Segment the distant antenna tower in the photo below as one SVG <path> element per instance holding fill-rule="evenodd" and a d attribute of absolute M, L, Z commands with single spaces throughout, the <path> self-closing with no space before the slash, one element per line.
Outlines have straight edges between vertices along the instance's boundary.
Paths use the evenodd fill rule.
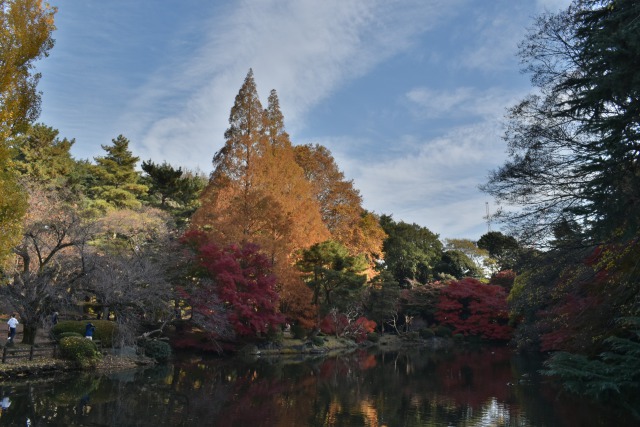
<path fill-rule="evenodd" d="M 485 202 L 486 212 L 486 216 L 485 216 L 487 223 L 487 227 L 489 233 L 491 230 L 491 221 L 489 203 L 487 202 Z"/>

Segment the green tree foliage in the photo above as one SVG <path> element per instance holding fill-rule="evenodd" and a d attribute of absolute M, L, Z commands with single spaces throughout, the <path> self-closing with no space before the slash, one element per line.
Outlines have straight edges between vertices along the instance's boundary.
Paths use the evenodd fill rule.
<path fill-rule="evenodd" d="M 26 132 L 12 139 L 12 144 L 15 148 L 16 154 L 14 161 L 17 170 L 32 181 L 50 188 L 61 188 L 67 186 L 71 174 L 75 167 L 75 163 L 69 151 L 76 140 L 58 139 L 58 131 L 43 124 L 37 124 L 29 127 Z"/>
<path fill-rule="evenodd" d="M 468 274 L 471 276 L 480 277 L 486 276 L 485 270 L 492 264 L 489 259 L 489 255 L 488 251 L 478 246 L 476 242 L 470 239 L 456 238 L 445 239 L 445 249 L 458 251 L 464 254 L 469 260 L 473 262 L 475 266 L 472 270 L 472 274 Z"/>
<path fill-rule="evenodd" d="M 618 335 L 610 337 L 605 340 L 605 349 L 596 359 L 565 352 L 558 352 L 545 362 L 545 374 L 561 378 L 565 389 L 576 394 L 581 394 L 606 401 L 611 404 L 631 410 L 636 418 L 640 418 L 640 362 L 640 318 L 622 318 L 617 323 L 624 328 Z"/>
<path fill-rule="evenodd" d="M 521 208 L 503 215 L 526 244 L 547 244 L 557 226 L 567 220 L 579 225 L 578 243 L 609 241 L 638 236 L 640 204 L 640 167 L 638 162 L 640 86 L 636 65 L 640 60 L 640 25 L 637 2 L 630 0 L 576 0 L 565 12 L 540 16 L 527 38 L 521 45 L 520 54 L 538 91 L 510 110 L 505 138 L 509 147 L 510 158 L 503 167 L 492 173 L 484 189 L 504 203 L 515 205 Z"/>
<path fill-rule="evenodd" d="M 439 275 L 451 276 L 457 279 L 460 279 L 466 277 L 481 277 L 484 275 L 482 270 L 478 267 L 477 263 L 473 260 L 465 253 L 459 250 L 447 250 L 442 253 L 440 261 L 435 266 L 434 271 Z"/>
<path fill-rule="evenodd" d="M 390 271 L 384 270 L 370 280 L 366 289 L 364 299 L 364 306 L 367 317 L 377 323 L 380 327 L 381 333 L 384 329 L 384 325 L 394 317 L 399 309 L 398 304 L 400 293 L 400 287 Z"/>
<path fill-rule="evenodd" d="M 54 44 L 51 34 L 55 28 L 54 23 L 55 8 L 50 7 L 39 0 L 0 0 L 0 268 L 14 245 L 20 240 L 21 220 L 27 209 L 27 195 L 18 184 L 18 179 L 12 164 L 12 156 L 7 138 L 24 130 L 26 126 L 38 117 L 40 110 L 40 95 L 36 89 L 40 74 L 34 72 L 34 62 L 46 56 Z"/>
<path fill-rule="evenodd" d="M 140 158 L 133 156 L 129 148 L 129 140 L 120 134 L 118 137 L 112 140 L 112 145 L 101 145 L 107 154 L 94 159 L 96 164 L 93 170 L 97 178 L 96 184 L 91 190 L 94 198 L 103 201 L 108 206 L 118 208 L 137 208 L 141 206 L 140 198 L 147 193 L 148 187 L 140 182 L 140 177 L 135 167 Z"/>
<path fill-rule="evenodd" d="M 157 164 L 150 160 L 142 162 L 141 168 L 146 174 L 143 178 L 149 188 L 149 194 L 158 198 L 161 207 L 165 207 L 170 200 L 176 200 L 179 196 L 183 172 L 181 168 L 176 169 L 166 162 L 161 164 Z"/>
<path fill-rule="evenodd" d="M 191 215 L 199 205 L 198 198 L 201 192 L 207 184 L 207 179 L 202 175 L 184 171 L 180 168 L 176 169 L 165 161 L 161 164 L 157 164 L 150 160 L 142 162 L 141 167 L 145 174 L 142 181 L 145 184 L 150 188 L 148 193 L 152 203 L 159 206 L 164 209 L 168 209 L 178 217 L 187 217 Z"/>
<path fill-rule="evenodd" d="M 517 335 L 519 343 L 534 344 L 539 337 L 542 349 L 559 350 L 591 356 L 597 355 L 616 332 L 614 316 L 640 316 L 637 256 L 640 231 L 640 171 L 638 157 L 640 122 L 640 80 L 636 69 L 640 59 L 640 8 L 634 0 L 576 0 L 565 11 L 541 16 L 521 46 L 520 55 L 538 90 L 510 110 L 506 135 L 510 157 L 505 165 L 493 173 L 484 188 L 502 202 L 519 207 L 503 216 L 523 244 L 552 248 L 549 252 L 533 254 L 515 281 L 510 298 L 514 312 L 521 321 Z M 579 375 L 588 375 L 589 364 L 579 363 L 573 367 Z"/>
<path fill-rule="evenodd" d="M 326 241 L 312 246 L 308 249 L 302 251 L 302 255 L 297 265 L 306 275 L 306 282 L 313 291 L 313 303 L 321 307 L 321 314 L 326 314 L 334 308 L 343 313 L 356 306 L 360 306 L 360 298 L 367 278 L 363 273 L 368 266 L 364 257 L 352 257 L 345 246 L 335 241 Z"/>
<path fill-rule="evenodd" d="M 417 281 L 421 283 L 425 283 L 434 278 L 436 264 L 441 260 L 443 247 L 436 234 L 427 229 L 416 224 L 408 224 L 401 221 L 396 223 L 390 216 L 383 215 L 380 220 L 383 229 L 388 236 L 384 241 L 383 248 L 385 266 L 402 286 L 407 286 L 408 281 Z"/>
<path fill-rule="evenodd" d="M 477 243 L 477 247 L 488 251 L 489 257 L 497 261 L 497 269 L 500 270 L 514 269 L 517 265 L 519 254 L 521 250 L 519 243 L 513 236 L 506 235 L 498 231 L 489 231 L 480 237 Z"/>

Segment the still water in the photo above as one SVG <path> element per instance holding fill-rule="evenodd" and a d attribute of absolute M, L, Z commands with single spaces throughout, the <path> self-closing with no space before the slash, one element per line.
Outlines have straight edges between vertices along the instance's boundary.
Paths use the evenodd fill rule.
<path fill-rule="evenodd" d="M 226 360 L 182 355 L 169 365 L 105 375 L 77 374 L 39 380 L 5 382 L 0 384 L 5 408 L 0 417 L 0 425 L 25 426 L 28 417 L 32 426 L 343 426 L 393 427 L 434 426 L 625 426 L 640 425 L 628 415 L 565 395 L 537 373 L 540 362 L 515 356 L 506 348 L 484 348 L 472 350 L 436 353 L 417 349 L 400 352 L 381 352 L 359 351 L 338 357 L 311 359 L 262 358 L 251 360 Z"/>

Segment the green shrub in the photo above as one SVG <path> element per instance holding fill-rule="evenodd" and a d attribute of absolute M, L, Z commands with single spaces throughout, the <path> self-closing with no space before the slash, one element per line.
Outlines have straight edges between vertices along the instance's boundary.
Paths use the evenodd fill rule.
<path fill-rule="evenodd" d="M 420 335 L 417 331 L 411 331 L 407 333 L 406 332 L 405 338 L 406 336 L 406 339 L 414 341 L 419 339 Z"/>
<path fill-rule="evenodd" d="M 368 340 L 375 343 L 379 342 L 380 338 L 379 334 L 375 332 L 371 332 L 367 334 L 367 340 Z"/>
<path fill-rule="evenodd" d="M 102 357 L 100 353 L 93 342 L 83 337 L 73 336 L 68 336 L 60 339 L 59 343 L 60 351 L 63 358 L 70 360 L 74 362 L 83 368 L 94 367 L 101 358 Z"/>
<path fill-rule="evenodd" d="M 117 333 L 117 325 L 115 322 L 104 320 L 90 320 L 90 321 L 95 327 L 93 338 L 95 340 L 100 340 L 103 347 L 112 347 L 114 338 Z M 89 320 L 75 321 L 76 320 L 65 320 L 58 323 L 52 328 L 52 332 L 58 341 L 62 338 L 62 334 L 72 332 L 84 337 L 85 328 Z"/>
<path fill-rule="evenodd" d="M 281 329 L 277 327 L 270 327 L 267 332 L 265 337 L 266 341 L 270 342 L 275 344 L 280 343 L 283 341 L 284 337 L 283 333 Z"/>
<path fill-rule="evenodd" d="M 426 339 L 434 338 L 435 337 L 435 333 L 432 329 L 426 328 L 424 328 L 419 331 L 419 333 L 421 338 Z"/>
<path fill-rule="evenodd" d="M 59 340 L 66 337 L 70 337 L 72 336 L 79 337 L 83 338 L 83 335 L 79 333 L 75 332 L 63 332 L 58 335 L 57 338 Z"/>
<path fill-rule="evenodd" d="M 159 362 L 164 362 L 168 360 L 172 353 L 170 345 L 164 341 L 152 340 L 154 341 L 147 341 L 144 345 L 144 352 L 146 356 L 154 359 Z"/>
<path fill-rule="evenodd" d="M 465 337 L 463 334 L 458 333 L 453 335 L 453 339 L 457 341 L 464 341 Z"/>
<path fill-rule="evenodd" d="M 452 335 L 452 331 L 450 328 L 441 325 L 436 327 L 435 331 L 435 335 L 438 337 L 451 337 Z"/>
<path fill-rule="evenodd" d="M 312 344 L 316 346 L 324 346 L 325 342 L 323 337 L 319 336 L 314 336 L 311 340 Z"/>
<path fill-rule="evenodd" d="M 295 324 L 291 326 L 291 334 L 293 338 L 298 339 L 303 339 L 307 337 L 308 332 L 305 328 L 298 324 Z"/>

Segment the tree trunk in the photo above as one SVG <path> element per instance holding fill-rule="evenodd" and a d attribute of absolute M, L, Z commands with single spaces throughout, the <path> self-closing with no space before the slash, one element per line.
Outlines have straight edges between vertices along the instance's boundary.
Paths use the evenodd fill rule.
<path fill-rule="evenodd" d="M 33 345 L 35 342 L 36 335 L 38 328 L 36 324 L 24 324 L 23 329 L 23 334 L 22 343 L 27 344 Z"/>

